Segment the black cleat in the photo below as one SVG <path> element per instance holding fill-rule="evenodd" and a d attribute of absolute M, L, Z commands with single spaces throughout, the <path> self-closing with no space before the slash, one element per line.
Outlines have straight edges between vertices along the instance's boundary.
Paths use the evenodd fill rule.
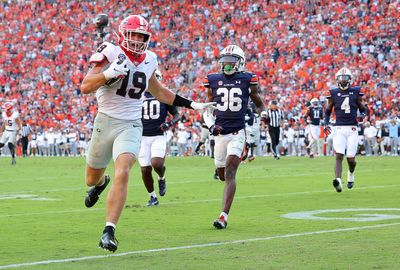
<path fill-rule="evenodd" d="M 227 223 L 224 218 L 225 217 L 221 216 L 219 218 L 214 221 L 213 226 L 218 229 L 225 229 L 227 227 Z"/>
<path fill-rule="evenodd" d="M 12 165 L 16 165 L 16 161 L 14 157 L 12 160 L 11 166 Z"/>
<path fill-rule="evenodd" d="M 214 173 L 214 177 L 213 175 L 214 180 L 220 180 L 218 174 L 216 173 Z"/>
<path fill-rule="evenodd" d="M 150 196 L 150 198 L 146 205 L 147 207 L 151 206 L 155 206 L 159 204 L 158 198 L 156 197 L 154 197 Z"/>
<path fill-rule="evenodd" d="M 99 196 L 104 190 L 106 188 L 110 181 L 110 177 L 107 175 L 105 175 L 105 181 L 102 186 L 95 186 L 90 189 L 87 193 L 86 197 L 85 198 L 85 203 L 86 207 L 90 208 L 91 207 L 94 205 L 95 205 L 99 198 Z"/>
<path fill-rule="evenodd" d="M 99 242 L 99 247 L 105 250 L 107 250 L 111 252 L 115 252 L 117 250 L 118 242 L 114 234 L 114 230 L 111 231 L 113 232 L 108 231 L 104 232 Z"/>
<path fill-rule="evenodd" d="M 354 185 L 354 182 L 347 182 L 347 187 L 348 189 L 352 189 Z"/>
<path fill-rule="evenodd" d="M 166 181 L 164 177 L 164 180 L 160 180 L 160 179 L 158 180 L 159 192 L 160 196 L 164 196 L 166 193 L 167 189 L 166 185 Z"/>
<path fill-rule="evenodd" d="M 340 192 L 338 193 L 342 192 L 342 184 L 340 180 L 336 179 L 333 180 L 333 185 L 337 192 Z"/>

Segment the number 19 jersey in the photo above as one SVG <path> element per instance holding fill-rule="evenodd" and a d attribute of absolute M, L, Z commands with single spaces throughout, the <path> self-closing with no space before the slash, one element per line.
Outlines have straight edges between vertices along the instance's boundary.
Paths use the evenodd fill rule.
<path fill-rule="evenodd" d="M 247 72 L 238 72 L 231 75 L 227 75 L 220 73 L 207 75 L 204 82 L 204 86 L 212 90 L 213 101 L 217 103 L 215 113 L 216 119 L 215 124 L 220 126 L 224 129 L 220 134 L 229 134 L 245 128 L 245 116 L 251 90 L 250 87 L 253 86 L 258 85 L 258 79 L 255 74 Z"/>
<path fill-rule="evenodd" d="M 157 55 L 147 50 L 145 59 L 137 65 L 134 65 L 119 46 L 116 46 L 108 42 L 104 42 L 98 49 L 96 53 L 91 58 L 91 62 L 101 61 L 105 56 L 110 64 L 116 59 L 128 59 L 128 66 L 129 70 L 127 75 L 114 84 L 101 86 L 96 92 L 96 97 L 98 104 L 98 111 L 116 119 L 127 120 L 134 120 L 141 119 L 143 93 L 147 90 L 149 80 L 156 69 L 158 65 L 157 60 Z"/>

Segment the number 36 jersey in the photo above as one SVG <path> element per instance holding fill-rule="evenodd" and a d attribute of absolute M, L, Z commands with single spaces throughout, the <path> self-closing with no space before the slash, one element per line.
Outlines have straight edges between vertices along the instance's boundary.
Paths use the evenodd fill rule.
<path fill-rule="evenodd" d="M 213 101 L 217 103 L 215 113 L 216 119 L 215 124 L 224 128 L 221 134 L 229 134 L 245 128 L 245 115 L 251 90 L 250 87 L 253 86 L 258 85 L 258 79 L 255 74 L 247 72 L 237 72 L 231 75 L 227 75 L 220 73 L 207 75 L 204 82 L 204 86 L 212 90 Z"/>
<path fill-rule="evenodd" d="M 336 117 L 335 126 L 357 126 L 358 96 L 363 96 L 363 92 L 361 91 L 360 87 L 351 87 L 346 90 L 341 90 L 337 88 L 332 89 L 328 91 L 327 98 L 331 98 L 333 102 Z"/>
<path fill-rule="evenodd" d="M 128 59 L 128 73 L 124 78 L 113 84 L 101 86 L 96 92 L 96 97 L 98 104 L 98 111 L 116 119 L 127 120 L 134 120 L 141 119 L 143 93 L 147 90 L 149 80 L 156 69 L 158 65 L 157 60 L 157 55 L 147 50 L 145 59 L 137 65 L 133 64 L 121 48 L 105 41 L 97 50 L 97 51 L 90 59 L 91 62 L 101 62 L 105 56 L 110 64 L 116 59 Z M 109 66 L 108 64 L 105 69 Z"/>

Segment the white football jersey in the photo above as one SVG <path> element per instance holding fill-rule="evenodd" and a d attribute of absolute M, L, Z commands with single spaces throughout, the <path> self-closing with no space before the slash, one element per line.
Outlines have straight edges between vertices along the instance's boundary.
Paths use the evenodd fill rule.
<path fill-rule="evenodd" d="M 17 130 L 17 126 L 16 119 L 18 119 L 19 115 L 20 114 L 16 111 L 15 110 L 9 118 L 4 111 L 2 114 L 2 116 L 4 123 L 5 121 L 5 129 L 9 131 L 13 131 Z"/>
<path fill-rule="evenodd" d="M 141 119 L 143 93 L 147 90 L 149 80 L 158 66 L 157 57 L 155 53 L 148 51 L 147 50 L 145 59 L 137 66 L 134 65 L 119 46 L 114 45 L 108 42 L 104 42 L 90 60 L 94 62 L 96 61 L 91 59 L 98 59 L 100 53 L 104 55 L 110 63 L 117 59 L 122 53 L 128 60 L 129 72 L 127 76 L 110 86 L 104 85 L 99 88 L 96 92 L 96 96 L 98 104 L 98 111 L 103 113 L 111 117 L 123 120 L 132 120 Z"/>

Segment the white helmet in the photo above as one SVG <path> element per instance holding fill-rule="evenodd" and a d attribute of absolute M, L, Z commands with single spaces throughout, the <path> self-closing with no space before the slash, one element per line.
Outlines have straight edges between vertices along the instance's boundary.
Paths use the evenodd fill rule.
<path fill-rule="evenodd" d="M 318 99 L 316 98 L 312 98 L 310 102 L 313 107 L 319 107 L 320 103 Z"/>
<path fill-rule="evenodd" d="M 230 45 L 226 47 L 221 51 L 220 56 L 219 63 L 221 67 L 221 71 L 225 74 L 230 75 L 234 74 L 235 72 L 239 72 L 243 71 L 245 64 L 245 56 L 243 50 L 238 46 L 234 45 Z"/>
<path fill-rule="evenodd" d="M 162 80 L 162 74 L 159 69 L 156 69 L 155 71 L 155 75 L 157 79 L 157 80 L 161 82 Z"/>
<path fill-rule="evenodd" d="M 350 86 L 352 82 L 353 78 L 351 71 L 347 68 L 341 68 L 336 74 L 335 78 L 338 86 L 341 90 L 347 90 Z"/>

